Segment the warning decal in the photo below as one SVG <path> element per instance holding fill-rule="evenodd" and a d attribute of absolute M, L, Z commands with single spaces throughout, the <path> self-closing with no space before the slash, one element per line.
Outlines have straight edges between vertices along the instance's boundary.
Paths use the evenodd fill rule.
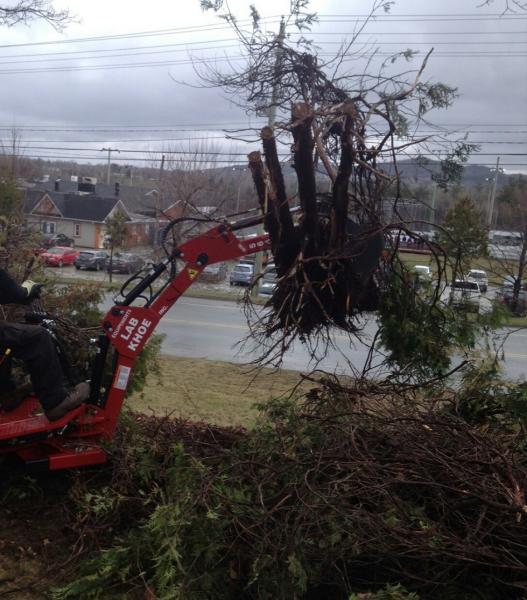
<path fill-rule="evenodd" d="M 200 271 L 196 270 L 190 268 L 187 268 L 187 271 L 190 279 L 194 279 L 198 274 L 198 272 Z"/>

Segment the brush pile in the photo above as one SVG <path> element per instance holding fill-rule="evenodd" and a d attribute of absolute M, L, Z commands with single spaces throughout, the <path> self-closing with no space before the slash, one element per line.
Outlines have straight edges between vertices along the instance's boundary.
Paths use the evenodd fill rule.
<path fill-rule="evenodd" d="M 433 405 L 422 403 L 414 389 L 361 381 L 346 389 L 328 378 L 310 392 L 302 403 L 277 400 L 266 407 L 266 418 L 252 432 L 135 415 L 123 430 L 115 447 L 111 480 L 100 500 L 106 511 L 95 503 L 92 487 L 88 510 L 78 511 L 79 539 L 88 540 L 94 534 L 103 552 L 82 567 L 80 578 L 62 591 L 62 598 L 80 597 L 112 585 L 125 590 L 145 587 L 153 597 L 167 597 L 169 590 L 186 598 L 317 598 L 348 599 L 350 595 L 398 588 L 402 594 L 393 598 L 460 599 L 524 598 L 527 590 L 527 457 L 524 431 L 503 426 L 469 424 L 456 413 L 456 402 L 445 395 Z"/>

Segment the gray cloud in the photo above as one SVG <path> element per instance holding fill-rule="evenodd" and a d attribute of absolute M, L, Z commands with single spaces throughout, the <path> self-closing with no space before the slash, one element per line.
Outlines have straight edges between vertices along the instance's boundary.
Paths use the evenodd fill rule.
<path fill-rule="evenodd" d="M 0 124 L 22 126 L 53 124 L 57 127 L 90 129 L 97 125 L 146 126 L 194 126 L 202 123 L 204 131 L 194 135 L 207 136 L 207 124 L 242 123 L 248 119 L 243 111 L 227 101 L 220 90 L 196 89 L 175 83 L 171 78 L 196 83 L 194 71 L 189 65 L 67 72 L 50 72 L 1 75 L 1 71 L 16 66 L 0 65 L 1 96 L 0 101 Z M 527 131 L 527 63 L 524 57 L 510 57 L 511 52 L 527 52 L 527 35 L 496 34 L 490 32 L 527 31 L 527 13 L 522 20 L 460 21 L 379 21 L 368 25 L 369 39 L 384 43 L 394 40 L 394 46 L 378 45 L 381 50 L 402 50 L 422 41 L 426 45 L 416 45 L 423 53 L 435 43 L 436 55 L 432 57 L 424 78 L 443 81 L 459 88 L 460 97 L 454 107 L 436 118 L 441 123 L 458 124 L 461 131 L 470 129 L 470 140 L 485 141 L 481 152 L 490 156 L 474 158 L 479 162 L 493 163 L 498 153 L 525 153 L 527 135 L 516 132 Z M 84 19 L 84 23 L 65 32 L 66 38 L 113 34 L 216 22 L 211 14 L 203 16 L 197 9 L 198 0 L 188 0 L 188 10 L 178 2 L 178 11 L 157 0 L 151 3 L 151 10 L 145 13 L 145 6 L 119 0 L 111 3 L 111 14 L 107 2 L 97 1 L 88 3 L 72 0 L 73 9 Z M 50 46 L 30 46 L 0 49 L 0 60 L 7 61 L 21 54 L 124 47 L 187 42 L 193 47 L 201 40 L 213 41 L 233 37 L 227 30 L 212 30 L 183 35 L 155 37 Z M 495 14 L 501 0 L 487 8 L 477 8 L 478 1 L 429 0 L 425 3 L 400 0 L 392 10 L 392 15 L 421 14 Z M 6 44 L 56 40 L 58 35 L 39 23 L 28 29 L 17 27 L 5 32 L 4 40 Z M 42 132 L 39 139 L 58 140 L 103 139 L 112 144 L 121 144 L 124 137 L 132 136 L 124 133 L 62 132 Z M 364 10 L 364 3 L 339 0 L 313 1 L 313 8 L 322 14 L 349 14 Z M 188 59 L 185 53 L 109 58 L 104 61 L 76 60 L 79 65 Z M 510 56 L 492 57 L 440 56 L 455 49 L 463 53 L 474 51 L 508 51 Z M 314 33 L 351 30 L 352 23 L 321 23 L 313 28 Z M 54 68 L 67 63 L 49 62 L 20 64 L 17 68 Z M 266 3 L 271 14 L 278 15 L 288 3 L 275 0 Z M 527 157 L 503 157 L 503 163 L 515 163 L 524 171 Z M 519 41 L 523 44 L 466 44 L 473 41 L 502 42 Z M 339 36 L 314 35 L 315 39 L 339 40 Z M 26 139 L 36 139 L 37 133 L 28 131 L 23 134 Z M 464 42 L 459 45 L 438 44 L 447 41 Z M 209 127 L 210 135 L 217 135 L 216 127 Z M 148 138 L 162 137 L 162 134 L 148 133 Z M 509 133 L 477 133 L 491 130 Z M 509 145 L 491 142 L 514 142 Z M 247 4 L 239 0 L 245 11 Z M 456 30 L 467 35 L 455 35 Z"/>

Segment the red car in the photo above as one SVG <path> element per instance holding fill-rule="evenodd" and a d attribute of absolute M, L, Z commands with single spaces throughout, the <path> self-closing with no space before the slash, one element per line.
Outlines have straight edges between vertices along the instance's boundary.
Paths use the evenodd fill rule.
<path fill-rule="evenodd" d="M 47 266 L 56 266 L 60 267 L 73 264 L 79 253 L 70 247 L 55 246 L 44 251 L 40 256 Z"/>

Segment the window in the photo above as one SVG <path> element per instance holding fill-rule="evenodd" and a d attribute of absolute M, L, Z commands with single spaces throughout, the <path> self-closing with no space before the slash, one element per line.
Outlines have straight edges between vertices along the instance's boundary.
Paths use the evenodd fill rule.
<path fill-rule="evenodd" d="M 41 224 L 41 229 L 42 233 L 47 234 L 54 234 L 56 230 L 56 224 L 55 222 L 51 222 L 43 221 Z"/>
<path fill-rule="evenodd" d="M 73 235 L 76 237 L 80 237 L 81 233 L 81 224 L 77 223 L 75 223 L 74 226 L 74 231 Z"/>

